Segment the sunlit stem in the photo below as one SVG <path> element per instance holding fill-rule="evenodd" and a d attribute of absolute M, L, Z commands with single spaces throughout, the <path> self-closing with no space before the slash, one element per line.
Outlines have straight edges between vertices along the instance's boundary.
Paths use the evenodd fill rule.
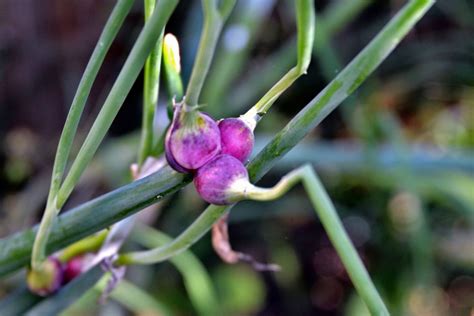
<path fill-rule="evenodd" d="M 245 193 L 248 199 L 264 201 L 273 200 L 282 196 L 296 184 L 301 181 L 305 189 L 318 216 L 349 275 L 357 291 L 373 315 L 390 315 L 374 285 L 357 252 L 346 232 L 336 211 L 334 205 L 312 167 L 308 165 L 306 165 L 291 172 L 284 177 L 273 187 L 268 189 L 253 187 Z"/>
<path fill-rule="evenodd" d="M 258 121 L 262 115 L 266 113 L 280 95 L 290 87 L 301 75 L 305 74 L 310 63 L 314 39 L 315 25 L 315 17 L 314 0 L 296 0 L 297 28 L 298 32 L 297 57 L 297 65 L 288 71 L 249 111 L 242 116 L 249 120 L 254 119 Z"/>

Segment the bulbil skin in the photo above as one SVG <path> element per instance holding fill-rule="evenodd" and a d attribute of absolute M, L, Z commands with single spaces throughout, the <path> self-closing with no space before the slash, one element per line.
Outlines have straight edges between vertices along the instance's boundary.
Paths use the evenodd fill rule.
<path fill-rule="evenodd" d="M 54 293 L 60 288 L 63 282 L 63 268 L 61 262 L 57 258 L 53 257 L 49 257 L 43 264 L 41 271 L 28 270 L 27 275 L 27 283 L 29 290 L 33 293 L 44 297 Z"/>
<path fill-rule="evenodd" d="M 225 154 L 220 154 L 198 170 L 194 178 L 194 184 L 196 189 L 199 194 L 206 202 L 217 205 L 228 205 L 236 202 L 242 199 L 245 195 L 245 184 L 250 182 L 247 170 L 241 161 L 231 155 Z"/>
<path fill-rule="evenodd" d="M 201 167 L 217 155 L 221 149 L 221 141 L 220 132 L 216 122 L 210 116 L 195 109 L 192 109 L 183 104 L 177 104 L 175 107 L 174 117 L 171 125 L 167 132 L 165 144 L 165 154 L 168 162 L 172 168 L 181 173 L 189 173 Z"/>
<path fill-rule="evenodd" d="M 75 257 L 70 260 L 66 263 L 65 263 L 63 271 L 63 283 L 65 284 L 69 282 L 75 278 L 82 273 L 83 261 L 84 260 L 82 256 L 78 256 L 80 257 Z"/>
<path fill-rule="evenodd" d="M 253 149 L 254 143 L 254 135 L 252 130 L 241 118 L 226 118 L 218 122 L 218 126 L 221 134 L 221 154 L 229 154 L 244 163 L 248 160 Z"/>

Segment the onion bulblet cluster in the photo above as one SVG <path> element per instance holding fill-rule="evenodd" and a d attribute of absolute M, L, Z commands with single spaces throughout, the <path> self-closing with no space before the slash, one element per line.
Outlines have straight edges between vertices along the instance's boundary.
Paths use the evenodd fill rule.
<path fill-rule="evenodd" d="M 254 137 L 252 128 L 243 120 L 239 118 L 226 118 L 216 122 L 208 115 L 197 110 L 188 108 L 184 105 L 178 104 L 175 108 L 173 120 L 166 136 L 165 145 L 165 155 L 170 166 L 177 171 L 183 173 L 194 173 L 194 184 L 197 191 L 204 200 L 212 204 L 227 205 L 238 201 L 244 198 L 247 183 L 250 187 L 249 177 L 244 164 L 248 159 L 254 146 Z"/>

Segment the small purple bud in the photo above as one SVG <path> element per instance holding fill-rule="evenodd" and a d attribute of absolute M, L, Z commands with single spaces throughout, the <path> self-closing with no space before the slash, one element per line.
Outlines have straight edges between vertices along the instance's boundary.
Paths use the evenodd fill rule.
<path fill-rule="evenodd" d="M 28 287 L 32 293 L 34 293 L 40 296 L 47 296 L 57 291 L 60 287 L 62 283 L 63 279 L 63 271 L 62 266 L 60 262 L 56 257 L 50 257 L 42 264 L 41 269 L 37 270 L 29 269 L 27 273 L 27 281 Z"/>
<path fill-rule="evenodd" d="M 239 118 L 227 118 L 218 122 L 218 126 L 221 134 L 221 140 L 222 154 L 228 154 L 238 159 L 242 162 L 246 162 L 252 151 L 254 144 L 254 135 L 252 130 L 246 122 Z"/>
<path fill-rule="evenodd" d="M 172 123 L 167 133 L 165 143 L 165 154 L 168 162 L 172 168 L 179 172 L 186 173 L 190 172 L 199 168 L 216 156 L 221 151 L 221 141 L 219 129 L 216 122 L 209 116 L 195 109 L 191 109 L 182 104 L 176 105 Z"/>
<path fill-rule="evenodd" d="M 194 184 L 197 191 L 202 198 L 209 203 L 219 205 L 227 205 L 241 200 L 244 196 L 247 185 L 250 185 L 249 180 L 248 173 L 245 167 L 241 161 L 234 157 L 226 154 L 221 154 L 216 157 L 198 170 L 194 179 Z"/>
<path fill-rule="evenodd" d="M 83 266 L 83 262 L 84 258 L 82 256 L 78 256 L 73 258 L 66 263 L 64 269 L 64 276 L 63 274 L 64 279 L 64 283 L 68 283 L 76 277 L 81 274 Z"/>

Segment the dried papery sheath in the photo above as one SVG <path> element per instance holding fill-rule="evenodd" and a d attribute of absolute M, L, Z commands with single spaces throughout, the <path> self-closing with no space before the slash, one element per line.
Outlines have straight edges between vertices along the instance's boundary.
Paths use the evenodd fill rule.
<path fill-rule="evenodd" d="M 168 162 L 172 168 L 179 172 L 186 173 L 191 172 L 199 168 L 216 156 L 221 151 L 221 143 L 220 132 L 216 122 L 209 116 L 199 111 L 195 108 L 191 108 L 183 104 L 176 104 L 172 123 L 167 132 L 165 144 L 165 154 Z"/>
<path fill-rule="evenodd" d="M 27 283 L 28 287 L 31 292 L 40 296 L 47 296 L 55 292 L 59 289 L 62 284 L 63 280 L 63 270 L 62 266 L 60 262 L 56 257 L 50 257 L 43 262 L 40 269 L 33 270 L 33 269 L 28 270 L 27 275 Z"/>
<path fill-rule="evenodd" d="M 221 154 L 228 154 L 236 158 L 242 162 L 246 162 L 248 159 L 253 149 L 254 143 L 254 138 L 253 129 L 247 122 L 240 118 L 226 118 L 218 122 L 218 126 L 221 134 Z"/>

